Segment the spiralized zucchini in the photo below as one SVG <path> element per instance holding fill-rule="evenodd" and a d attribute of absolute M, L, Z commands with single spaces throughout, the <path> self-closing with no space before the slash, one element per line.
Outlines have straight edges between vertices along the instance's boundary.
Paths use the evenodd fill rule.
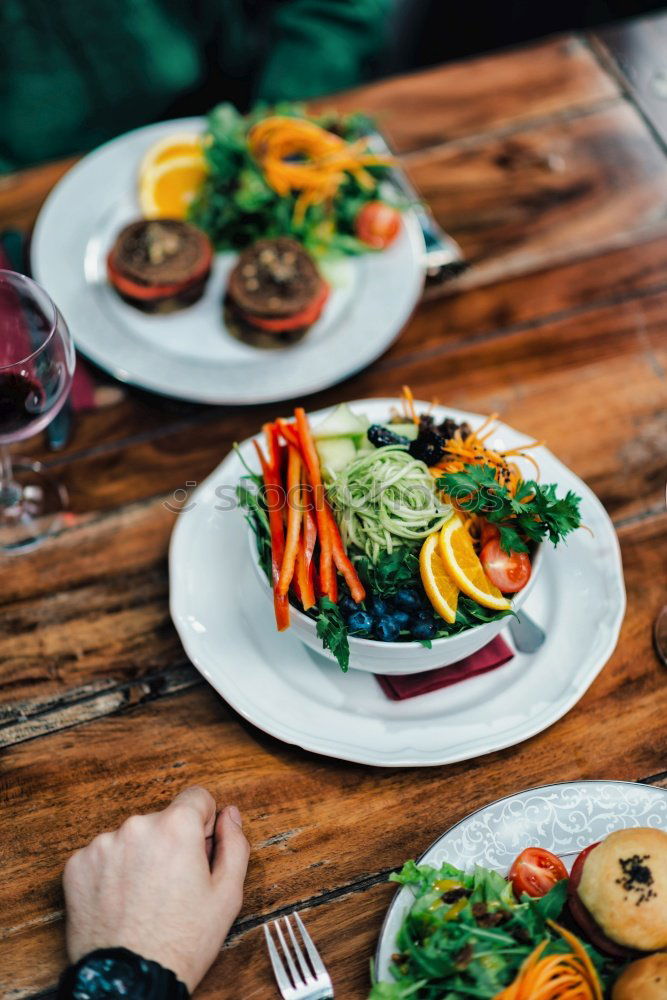
<path fill-rule="evenodd" d="M 389 445 L 359 456 L 333 477 L 328 486 L 327 494 L 338 521 L 345 546 L 353 546 L 362 551 L 375 563 L 383 552 L 391 552 L 398 546 L 419 544 L 431 533 L 439 529 L 452 513 L 452 508 L 438 499 L 433 480 L 425 464 L 413 458 L 402 445 Z"/>

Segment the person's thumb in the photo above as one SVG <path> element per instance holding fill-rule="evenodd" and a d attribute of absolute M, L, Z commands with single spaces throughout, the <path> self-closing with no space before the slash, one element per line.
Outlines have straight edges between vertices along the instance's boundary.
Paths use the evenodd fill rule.
<path fill-rule="evenodd" d="M 246 874 L 250 850 L 249 844 L 243 832 L 241 816 L 236 806 L 227 806 L 217 817 L 215 828 L 215 849 L 212 866 L 212 875 L 218 890 L 225 917 L 230 927 L 240 910 L 243 899 L 243 887 Z"/>

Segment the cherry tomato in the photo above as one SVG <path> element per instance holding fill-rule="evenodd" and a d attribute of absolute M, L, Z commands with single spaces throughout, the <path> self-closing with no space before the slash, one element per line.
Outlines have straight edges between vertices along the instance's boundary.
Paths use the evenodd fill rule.
<path fill-rule="evenodd" d="M 303 309 L 296 313 L 286 317 L 274 318 L 260 316 L 248 313 L 244 314 L 245 318 L 253 325 L 263 330 L 279 333 L 297 329 L 311 325 L 318 319 L 328 297 L 329 293 L 329 286 L 323 281 L 321 289 L 314 300 Z"/>
<path fill-rule="evenodd" d="M 384 249 L 391 244 L 399 232 L 401 221 L 400 213 L 393 207 L 381 201 L 370 201 L 363 205 L 356 218 L 355 227 L 358 238 L 363 242 L 375 249 Z"/>
<path fill-rule="evenodd" d="M 498 538 L 493 538 L 485 543 L 479 555 L 485 572 L 489 580 L 503 593 L 514 593 L 522 589 L 527 583 L 531 574 L 531 562 L 526 552 L 516 552 L 506 553 L 502 548 Z"/>
<path fill-rule="evenodd" d="M 556 883 L 568 877 L 567 869 L 563 863 L 558 857 L 547 850 L 535 847 L 530 847 L 522 851 L 513 863 L 508 876 L 511 882 L 516 896 L 520 899 L 522 892 L 534 897 L 545 896 Z"/>

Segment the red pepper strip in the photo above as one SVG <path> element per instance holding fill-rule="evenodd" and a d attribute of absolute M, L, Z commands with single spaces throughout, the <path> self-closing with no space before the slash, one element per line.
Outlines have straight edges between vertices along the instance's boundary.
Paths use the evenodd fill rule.
<path fill-rule="evenodd" d="M 338 603 L 338 578 L 334 568 L 332 571 L 331 585 L 328 596 L 333 603 Z"/>
<path fill-rule="evenodd" d="M 287 502 L 288 508 L 286 541 L 277 589 L 279 595 L 287 595 L 294 573 L 299 544 L 302 515 L 301 476 L 302 464 L 299 451 L 289 445 L 287 480 Z"/>
<path fill-rule="evenodd" d="M 297 577 L 301 594 L 300 598 L 305 611 L 315 604 L 314 574 L 313 555 L 317 534 L 316 522 L 311 510 L 305 509 L 304 503 L 302 535 L 297 562 Z M 302 501 L 306 498 L 302 490 Z"/>
<path fill-rule="evenodd" d="M 286 421 L 279 417 L 276 423 L 281 434 L 287 443 L 291 445 L 301 452 L 301 445 L 295 425 Z"/>
<path fill-rule="evenodd" d="M 277 471 L 270 466 L 257 441 L 253 441 L 262 469 L 268 509 L 271 540 L 272 564 L 272 576 L 274 596 L 274 608 L 277 627 L 280 632 L 286 629 L 290 623 L 289 602 L 287 597 L 279 594 L 277 588 L 285 547 L 282 509 L 279 505 L 283 495 L 282 486 Z"/>
<path fill-rule="evenodd" d="M 329 521 L 330 535 L 332 542 L 333 558 L 336 566 L 348 585 L 353 600 L 358 603 L 365 599 L 365 590 L 352 563 L 346 554 L 335 518 L 330 508 L 326 505 L 327 514 Z"/>
<path fill-rule="evenodd" d="M 266 438 L 267 446 L 269 457 L 269 461 L 273 469 L 280 474 L 282 466 L 282 453 L 283 447 L 280 441 L 279 435 L 279 431 L 275 423 L 265 423 L 262 428 Z"/>
<path fill-rule="evenodd" d="M 333 563 L 332 542 L 327 514 L 327 507 L 321 478 L 319 460 L 315 446 L 311 436 L 307 418 L 303 408 L 299 407 L 295 409 L 296 424 L 301 450 L 314 495 L 315 513 L 317 522 L 320 550 L 319 570 L 320 586 L 323 593 L 335 603 L 337 599 L 337 585 L 335 569 Z"/>

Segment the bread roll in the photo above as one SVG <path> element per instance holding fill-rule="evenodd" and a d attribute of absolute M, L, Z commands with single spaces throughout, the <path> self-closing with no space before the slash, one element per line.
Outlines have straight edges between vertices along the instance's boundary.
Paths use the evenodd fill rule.
<path fill-rule="evenodd" d="M 612 992 L 612 1000 L 667 1000 L 667 953 L 659 952 L 636 961 L 629 965 L 615 983 Z"/>
<path fill-rule="evenodd" d="M 609 836 L 589 854 L 585 861 L 578 891 L 579 898 L 597 923 L 609 938 L 622 946 L 647 952 L 667 948 L 667 833 L 658 829 L 639 828 L 617 831 Z"/>

